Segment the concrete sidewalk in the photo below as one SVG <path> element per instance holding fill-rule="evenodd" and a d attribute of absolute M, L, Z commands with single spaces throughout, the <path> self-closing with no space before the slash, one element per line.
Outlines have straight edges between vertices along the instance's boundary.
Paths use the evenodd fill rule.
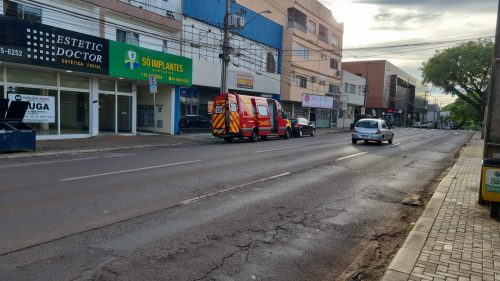
<path fill-rule="evenodd" d="M 206 143 L 223 142 L 223 140 L 214 137 L 208 132 L 202 133 L 190 133 L 175 135 L 158 134 L 155 136 L 149 133 L 144 134 L 130 135 L 105 134 L 93 137 L 73 139 L 45 140 L 38 140 L 36 143 L 36 152 L 16 152 L 0 153 L 0 159 L 22 158 L 27 157 L 39 156 L 58 155 L 104 151 L 152 147 L 157 147 L 180 146 L 201 144 Z M 340 132 L 337 128 L 317 128 L 317 134 L 324 134 Z"/>
<path fill-rule="evenodd" d="M 415 225 L 402 246 L 388 267 L 382 281 L 419 280 L 444 280 L 448 281 L 483 280 L 500 281 L 500 222 L 490 218 L 489 207 L 482 206 L 477 203 L 478 191 L 480 180 L 483 143 L 479 134 L 475 134 L 471 141 L 461 152 L 459 159 L 449 173 L 441 182 L 421 217 Z"/>

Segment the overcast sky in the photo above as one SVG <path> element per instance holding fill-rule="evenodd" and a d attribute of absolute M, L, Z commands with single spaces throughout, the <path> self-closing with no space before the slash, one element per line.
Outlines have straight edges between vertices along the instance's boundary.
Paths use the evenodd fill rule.
<path fill-rule="evenodd" d="M 336 20 L 344 23 L 344 47 L 343 61 L 377 59 L 386 59 L 418 79 L 422 80 L 420 68 L 423 63 L 434 54 L 437 48 L 443 49 L 457 43 L 449 41 L 494 36 L 495 31 L 498 0 L 318 0 L 331 9 Z M 375 46 L 395 46 L 390 48 L 358 49 Z"/>

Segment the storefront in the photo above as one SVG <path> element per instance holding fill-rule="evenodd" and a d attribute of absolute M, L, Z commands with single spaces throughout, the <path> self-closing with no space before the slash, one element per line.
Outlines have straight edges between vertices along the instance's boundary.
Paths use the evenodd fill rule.
<path fill-rule="evenodd" d="M 135 134 L 139 123 L 146 121 L 143 117 L 149 114 L 143 108 L 148 107 L 150 112 L 154 112 L 152 99 L 147 82 L 151 74 L 158 78 L 158 97 L 156 122 L 152 121 L 151 127 L 143 126 L 142 130 L 154 128 L 153 124 L 169 123 L 158 131 L 173 134 L 176 129 L 176 121 L 179 99 L 179 86 L 191 86 L 192 64 L 190 59 L 157 52 L 142 48 L 41 24 L 26 22 L 15 18 L 1 17 L 0 23 L 0 42 L 0 88 L 3 97 L 12 100 L 25 100 L 31 102 L 24 121 L 36 129 L 37 139 L 46 139 L 87 137 L 105 133 L 114 133 Z M 138 121 L 138 110 L 142 115 Z"/>
<path fill-rule="evenodd" d="M 295 118 L 302 117 L 308 119 L 315 124 L 316 128 L 327 128 L 331 126 L 331 113 L 334 105 L 334 101 L 332 96 L 326 96 L 307 94 L 302 94 L 302 103 L 289 102 L 283 103 L 285 110 L 290 116 Z"/>

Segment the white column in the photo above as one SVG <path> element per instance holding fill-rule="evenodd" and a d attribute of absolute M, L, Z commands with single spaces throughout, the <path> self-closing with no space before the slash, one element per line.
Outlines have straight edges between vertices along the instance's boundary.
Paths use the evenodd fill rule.
<path fill-rule="evenodd" d="M 170 129 L 169 134 L 174 135 L 175 133 L 175 129 L 176 113 L 177 115 L 176 108 L 176 102 L 175 98 L 176 94 L 176 87 L 171 87 L 170 100 L 171 104 L 170 121 Z"/>
<path fill-rule="evenodd" d="M 98 78 L 96 77 L 91 77 L 90 98 L 90 132 L 91 136 L 95 136 L 99 134 L 99 97 Z"/>

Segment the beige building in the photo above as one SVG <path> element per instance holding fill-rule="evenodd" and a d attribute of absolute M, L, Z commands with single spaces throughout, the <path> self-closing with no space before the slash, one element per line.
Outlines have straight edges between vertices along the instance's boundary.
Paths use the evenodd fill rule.
<path fill-rule="evenodd" d="M 338 106 L 332 95 L 338 93 L 341 86 L 341 68 L 343 25 L 334 19 L 330 10 L 318 1 L 312 0 L 291 0 L 269 1 L 239 0 L 240 4 L 253 10 L 259 12 L 271 9 L 271 14 L 266 13 L 262 15 L 283 25 L 283 43 L 281 73 L 281 102 L 289 117 L 305 117 L 315 122 L 317 127 L 330 127 Z"/>

